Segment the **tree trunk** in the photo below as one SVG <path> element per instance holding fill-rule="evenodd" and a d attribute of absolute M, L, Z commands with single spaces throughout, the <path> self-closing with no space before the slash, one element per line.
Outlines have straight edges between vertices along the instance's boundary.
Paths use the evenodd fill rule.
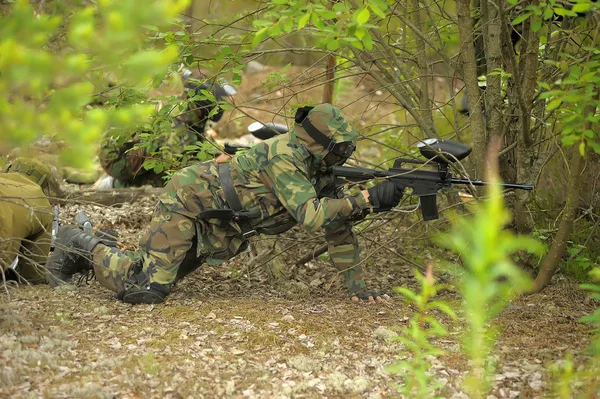
<path fill-rule="evenodd" d="M 555 236 L 550 250 L 544 259 L 539 272 L 534 282 L 534 286 L 529 293 L 536 293 L 541 291 L 551 280 L 565 252 L 567 243 L 573 229 L 574 220 L 579 203 L 579 194 L 582 168 L 585 161 L 583 157 L 579 154 L 578 145 L 573 145 L 570 149 L 571 154 L 569 163 L 571 167 L 567 198 L 566 203 L 556 236 Z"/>
<path fill-rule="evenodd" d="M 329 54 L 327 57 L 327 63 L 325 81 L 323 92 L 323 103 L 328 103 L 333 104 L 333 100 L 335 84 L 335 77 L 336 57 L 335 55 Z"/>
<path fill-rule="evenodd" d="M 64 192 L 62 198 L 58 198 L 58 203 L 87 203 L 111 206 L 126 203 L 130 203 L 140 198 L 150 196 L 158 196 L 163 192 L 163 188 L 153 187 L 136 187 L 134 188 L 122 188 L 103 191 L 104 190 L 76 190 Z"/>
<path fill-rule="evenodd" d="M 485 172 L 486 134 L 484 124 L 477 77 L 477 66 L 474 46 L 473 45 L 474 40 L 473 23 L 470 13 L 470 0 L 456 0 L 460 41 L 463 76 L 465 83 L 466 93 L 468 100 L 473 149 L 472 155 L 475 167 L 475 173 L 474 177 L 479 177 Z"/>
<path fill-rule="evenodd" d="M 420 88 L 419 106 L 421 115 L 423 120 L 426 125 L 426 131 L 436 132 L 436 130 L 433 119 L 432 106 L 429 95 L 429 82 L 431 74 L 429 73 L 427 61 L 427 47 L 421 35 L 415 35 L 416 47 L 416 57 L 419 74 Z M 418 0 L 413 0 L 413 23 L 417 30 L 422 31 L 421 14 L 422 14 L 421 7 Z"/>
<path fill-rule="evenodd" d="M 502 133 L 502 125 L 503 103 L 501 93 L 501 79 L 500 70 L 503 70 L 501 51 L 501 32 L 499 12 L 498 9 L 492 1 L 484 0 L 485 7 L 481 7 L 483 11 L 482 16 L 483 35 L 485 46 L 485 55 L 487 70 L 487 83 L 485 93 L 485 106 L 488 140 L 492 140 L 495 137 L 500 137 Z"/>

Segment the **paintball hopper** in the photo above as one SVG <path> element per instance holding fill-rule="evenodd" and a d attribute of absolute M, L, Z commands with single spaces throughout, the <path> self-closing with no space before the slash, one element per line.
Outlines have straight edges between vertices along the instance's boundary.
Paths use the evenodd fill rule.
<path fill-rule="evenodd" d="M 237 92 L 234 87 L 225 81 L 223 81 L 216 84 L 213 93 L 216 97 L 223 97 L 232 96 L 236 94 L 237 94 Z"/>
<path fill-rule="evenodd" d="M 440 163 L 450 163 L 462 160 L 470 154 L 472 150 L 469 146 L 457 142 L 433 138 L 420 141 L 416 146 L 419 150 L 422 156 L 433 161 Z"/>
<path fill-rule="evenodd" d="M 270 122 L 264 123 L 258 122 L 254 122 L 248 126 L 248 131 L 255 137 L 262 140 L 266 140 L 276 136 L 280 134 L 284 134 L 288 132 L 288 127 L 282 124 L 274 123 Z"/>
<path fill-rule="evenodd" d="M 88 234 L 92 234 L 92 224 L 88 216 L 83 211 L 79 211 L 74 218 L 75 223 L 86 233 Z"/>
<path fill-rule="evenodd" d="M 216 82 L 213 89 L 213 93 L 217 98 L 221 98 L 237 94 L 236 89 L 232 86 L 224 79 L 221 79 Z M 187 83 L 189 88 L 196 89 L 193 85 L 194 77 L 193 79 L 192 73 L 189 69 L 185 69 L 182 74 L 182 80 Z"/>

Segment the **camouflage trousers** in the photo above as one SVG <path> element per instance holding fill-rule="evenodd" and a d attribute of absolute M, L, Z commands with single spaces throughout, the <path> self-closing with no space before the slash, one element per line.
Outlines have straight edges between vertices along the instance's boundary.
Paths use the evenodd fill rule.
<path fill-rule="evenodd" d="M 141 270 L 148 276 L 150 282 L 170 286 L 186 274 L 194 270 L 204 262 L 216 264 L 231 258 L 246 248 L 247 244 L 240 228 L 235 222 L 216 219 L 202 219 L 202 212 L 211 209 L 228 209 L 219 181 L 215 162 L 197 164 L 180 170 L 173 175 L 160 198 L 153 214 L 149 229 L 141 239 L 139 253 L 127 253 L 100 244 L 92 251 L 92 260 L 96 277 L 103 286 L 118 293 L 123 290 L 125 281 Z"/>

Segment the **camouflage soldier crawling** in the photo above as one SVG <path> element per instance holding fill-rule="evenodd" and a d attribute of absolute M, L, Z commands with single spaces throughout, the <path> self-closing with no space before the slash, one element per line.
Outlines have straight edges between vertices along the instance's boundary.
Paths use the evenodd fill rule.
<path fill-rule="evenodd" d="M 164 186 L 164 179 L 165 173 L 152 170 L 146 170 L 143 166 L 145 161 L 153 156 L 153 153 L 162 153 L 162 157 L 169 161 L 173 158 L 173 154 L 180 154 L 184 152 L 185 146 L 194 144 L 199 141 L 205 141 L 205 128 L 208 121 L 218 122 L 223 117 L 223 110 L 219 108 L 213 115 L 209 116 L 217 104 L 208 99 L 189 102 L 187 109 L 175 118 L 175 124 L 169 134 L 151 142 L 144 146 L 136 146 L 141 143 L 140 136 L 143 131 L 116 134 L 110 131 L 103 137 L 99 153 L 99 161 L 107 176 L 97 183 L 96 188 L 103 189 L 148 185 L 160 187 Z M 227 96 L 235 94 L 235 89 L 226 83 L 222 85 L 206 83 L 201 84 L 195 80 L 190 80 L 184 86 L 186 99 L 191 93 L 199 95 L 201 91 L 207 90 L 212 92 L 217 103 Z"/>
<path fill-rule="evenodd" d="M 30 283 L 45 283 L 45 274 L 43 266 L 46 262 L 51 246 L 51 235 L 54 216 L 52 207 L 48 198 L 53 193 L 57 194 L 60 190 L 56 171 L 38 160 L 26 158 L 18 158 L 9 165 L 5 173 L 0 173 L 0 267 L 6 279 L 22 279 Z"/>
<path fill-rule="evenodd" d="M 85 233 L 76 226 L 65 226 L 60 229 L 57 239 L 65 250 L 56 250 L 49 262 L 50 284 L 56 285 L 68 282 L 73 274 L 92 269 L 101 284 L 117 293 L 120 300 L 129 303 L 159 303 L 164 301 L 174 283 L 204 263 L 216 264 L 231 258 L 248 247 L 247 237 L 257 233 L 277 234 L 288 229 L 298 222 L 311 232 L 324 227 L 330 256 L 336 268 L 342 272 L 353 300 L 375 300 L 380 298 L 376 292 L 367 290 L 361 274 L 357 239 L 352 230 L 352 221 L 370 208 L 388 208 L 398 205 L 405 187 L 398 183 L 386 181 L 352 196 L 344 196 L 336 192 L 331 166 L 343 164 L 355 149 L 358 133 L 343 117 L 339 109 L 328 104 L 302 108 L 296 114 L 293 131 L 257 144 L 244 154 L 233 158 L 230 163 L 206 162 L 185 168 L 175 173 L 158 202 L 148 232 L 140 239 L 140 252 L 135 256 L 127 255 L 100 243 L 97 238 Z"/>

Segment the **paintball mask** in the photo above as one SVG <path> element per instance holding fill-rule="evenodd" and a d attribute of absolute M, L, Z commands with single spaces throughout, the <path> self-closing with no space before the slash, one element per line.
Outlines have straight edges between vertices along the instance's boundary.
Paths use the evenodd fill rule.
<path fill-rule="evenodd" d="M 331 167 L 335 165 L 343 165 L 352 154 L 356 148 L 353 142 L 351 141 L 336 142 L 333 138 L 328 136 L 315 127 L 307 117 L 309 113 L 314 107 L 308 106 L 297 109 L 295 116 L 295 123 L 301 125 L 310 137 L 324 148 L 327 153 L 323 159 L 327 167 Z"/>

